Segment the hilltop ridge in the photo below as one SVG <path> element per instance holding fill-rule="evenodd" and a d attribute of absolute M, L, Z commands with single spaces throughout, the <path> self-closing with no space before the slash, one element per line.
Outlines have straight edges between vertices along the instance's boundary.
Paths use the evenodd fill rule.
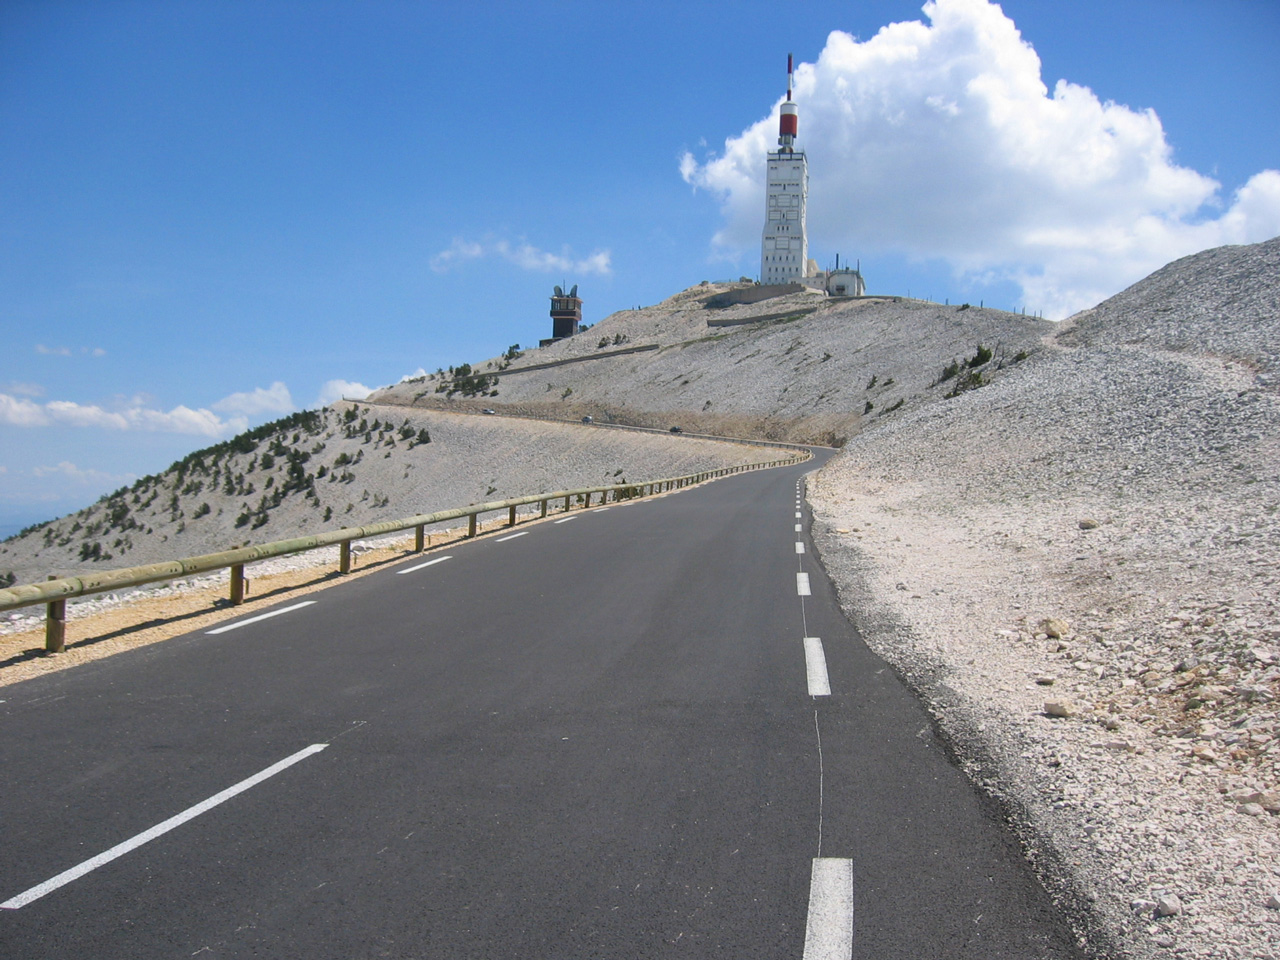
<path fill-rule="evenodd" d="M 448 374 L 432 374 L 383 388 L 370 396 L 372 401 L 438 409 L 492 409 L 512 414 L 568 419 L 589 415 L 598 420 L 654 427 L 677 425 L 700 432 L 837 445 L 883 417 L 943 398 L 960 384 L 968 387 L 990 381 L 1041 348 L 1044 336 L 1055 329 L 1051 322 L 996 310 L 891 297 L 828 298 L 811 290 L 717 309 L 705 300 L 740 285 L 694 286 L 656 305 L 613 313 L 585 332 L 512 359 L 494 358 L 471 369 L 490 379 L 491 390 L 469 399 Z M 957 367 L 976 358 L 983 347 L 990 355 L 960 376 Z M 638 347 L 654 348 L 618 356 L 617 350 Z"/>

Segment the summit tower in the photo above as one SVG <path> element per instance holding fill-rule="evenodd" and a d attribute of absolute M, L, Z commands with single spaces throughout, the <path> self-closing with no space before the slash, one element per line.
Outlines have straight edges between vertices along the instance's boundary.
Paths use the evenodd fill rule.
<path fill-rule="evenodd" d="M 762 284 L 797 283 L 806 276 L 808 260 L 806 228 L 806 212 L 808 181 L 806 154 L 794 147 L 798 129 L 798 108 L 792 100 L 793 76 L 792 57 L 789 53 L 787 71 L 787 97 L 780 110 L 778 150 L 767 153 L 766 202 L 766 220 L 763 232 L 760 280 Z"/>

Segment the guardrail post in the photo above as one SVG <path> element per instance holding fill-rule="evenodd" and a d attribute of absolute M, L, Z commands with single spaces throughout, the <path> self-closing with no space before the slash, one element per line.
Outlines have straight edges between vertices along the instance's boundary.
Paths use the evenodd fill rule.
<path fill-rule="evenodd" d="M 548 502 L 545 498 L 544 500 L 540 501 L 540 518 L 546 518 L 548 511 Z"/>
<path fill-rule="evenodd" d="M 344 540 L 340 542 L 340 556 L 339 573 L 343 575 L 349 574 L 351 567 L 351 540 Z"/>
<path fill-rule="evenodd" d="M 63 652 L 65 641 L 65 630 L 66 602 L 64 598 L 47 603 L 45 648 L 46 652 L 55 653 Z M 57 579 L 56 575 L 48 575 L 48 581 Z"/>
<path fill-rule="evenodd" d="M 233 564 L 230 569 L 230 603 L 234 606 L 243 604 L 244 600 L 247 581 L 244 576 L 244 564 Z"/>
<path fill-rule="evenodd" d="M 565 499 L 564 510 L 567 513 L 570 509 L 570 496 L 566 495 Z"/>
<path fill-rule="evenodd" d="M 415 527 L 415 542 L 414 551 L 419 552 L 423 551 L 425 544 L 424 545 L 425 533 L 425 525 L 420 524 Z"/>
<path fill-rule="evenodd" d="M 473 513 L 469 515 L 468 524 L 468 529 L 467 538 L 473 538 L 476 536 L 477 528 L 477 515 Z"/>
<path fill-rule="evenodd" d="M 515 505 L 509 507 L 509 513 L 508 526 L 516 526 L 516 515 L 517 509 Z"/>

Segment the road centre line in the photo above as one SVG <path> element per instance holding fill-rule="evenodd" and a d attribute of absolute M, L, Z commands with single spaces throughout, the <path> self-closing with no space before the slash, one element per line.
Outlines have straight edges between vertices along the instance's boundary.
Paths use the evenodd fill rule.
<path fill-rule="evenodd" d="M 590 511 L 593 513 L 605 512 L 611 508 L 607 507 L 601 507 Z"/>
<path fill-rule="evenodd" d="M 794 529 L 795 532 L 798 533 L 802 532 L 803 529 L 802 524 L 795 524 Z"/>
<path fill-rule="evenodd" d="M 802 512 L 798 511 L 795 514 L 795 518 L 798 519 L 802 519 Z"/>
<path fill-rule="evenodd" d="M 527 535 L 529 531 L 524 531 L 516 533 L 503 537 L 497 538 L 495 542 L 504 542 L 518 538 Z"/>
<path fill-rule="evenodd" d="M 316 603 L 316 601 L 304 601 L 224 626 L 206 631 L 206 635 L 215 635 L 223 633 L 248 625 L 293 611 Z"/>
<path fill-rule="evenodd" d="M 396 571 L 397 575 L 402 575 L 412 573 L 430 566 L 453 558 L 451 555 L 446 555 L 402 570 Z"/>
<path fill-rule="evenodd" d="M 810 583 L 808 573 L 800 572 L 796 574 L 797 591 L 799 596 L 807 596 L 811 595 Z"/>
<path fill-rule="evenodd" d="M 572 516 L 552 521 L 553 523 L 558 524 L 578 519 L 578 516 Z"/>
<path fill-rule="evenodd" d="M 805 654 L 808 692 L 810 696 L 829 696 L 831 692 L 828 672 L 825 657 L 825 652 L 820 639 L 815 637 L 804 637 L 803 641 Z"/>
<path fill-rule="evenodd" d="M 129 839 L 0 904 L 0 909 L 18 909 L 73 881 L 99 867 L 129 852 L 210 810 L 236 795 L 247 790 L 306 758 L 325 749 L 329 744 L 313 744 L 207 799 Z"/>
<path fill-rule="evenodd" d="M 850 960 L 853 949 L 853 876 L 851 859 L 820 857 L 812 860 L 811 884 L 803 960 Z"/>
<path fill-rule="evenodd" d="M 805 554 L 805 546 L 803 542 L 797 541 L 795 544 L 795 550 L 796 554 Z"/>

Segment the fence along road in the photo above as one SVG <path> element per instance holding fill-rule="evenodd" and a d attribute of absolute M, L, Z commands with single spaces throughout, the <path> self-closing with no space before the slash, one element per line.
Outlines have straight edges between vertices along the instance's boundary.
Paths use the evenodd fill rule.
<path fill-rule="evenodd" d="M 813 463 L 734 476 L 666 496 L 573 513 L 574 522 L 536 524 L 522 538 L 474 540 L 426 563 L 414 559 L 268 613 L 0 689 L 5 790 L 0 796 L 0 955 L 18 957 L 522 957 L 1073 957 L 1072 942 L 1016 847 L 933 739 L 926 715 L 845 622 L 810 548 L 799 483 Z"/>

